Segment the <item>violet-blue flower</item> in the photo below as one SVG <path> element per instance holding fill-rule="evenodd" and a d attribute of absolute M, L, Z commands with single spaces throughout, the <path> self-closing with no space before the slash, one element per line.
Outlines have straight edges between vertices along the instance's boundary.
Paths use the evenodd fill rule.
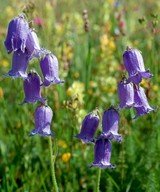
<path fill-rule="evenodd" d="M 100 138 L 106 138 L 110 140 L 114 139 L 118 141 L 119 142 L 123 141 L 121 136 L 118 132 L 118 128 L 120 120 L 120 117 L 118 112 L 112 105 L 110 108 L 103 113 L 102 122 L 102 132 L 100 136 L 97 137 Z"/>
<path fill-rule="evenodd" d="M 84 142 L 86 143 L 90 142 L 94 142 L 94 135 L 98 127 L 99 121 L 99 116 L 98 116 L 96 111 L 92 111 L 94 112 L 87 114 L 82 123 L 80 134 L 76 135 L 75 137 L 80 139 Z"/>
<path fill-rule="evenodd" d="M 133 84 L 129 83 L 127 83 L 127 79 L 124 79 L 124 77 L 120 83 L 119 81 L 118 88 L 118 95 L 120 103 L 119 105 L 119 109 L 128 108 L 135 106 L 134 103 L 134 91 Z"/>
<path fill-rule="evenodd" d="M 41 105 L 37 107 L 34 114 L 34 118 L 35 126 L 30 135 L 33 136 L 36 134 L 39 134 L 41 136 L 53 136 L 55 135 L 51 132 L 50 125 L 52 120 L 53 114 L 52 110 L 49 106 L 45 105 Z"/>
<path fill-rule="evenodd" d="M 102 138 L 98 139 L 95 143 L 94 152 L 94 161 L 90 167 L 92 167 L 96 166 L 100 168 L 115 168 L 116 166 L 117 165 L 113 165 L 110 163 L 111 153 L 112 147 L 110 141 L 107 139 L 103 139 Z"/>
<path fill-rule="evenodd" d="M 60 80 L 58 74 L 58 61 L 56 57 L 52 54 L 48 53 L 50 54 L 47 54 L 41 59 L 40 64 L 41 70 L 44 78 L 44 82 L 41 84 L 44 86 L 48 86 L 52 83 L 57 84 L 63 83 L 65 81 Z"/>
<path fill-rule="evenodd" d="M 27 76 L 27 75 L 26 71 L 28 66 L 29 60 L 28 55 L 25 51 L 24 53 L 22 52 L 16 51 L 13 53 L 12 60 L 12 69 L 5 75 L 7 76 L 11 76 L 15 78 L 20 78 L 18 77 L 26 78 Z"/>
<path fill-rule="evenodd" d="M 138 106 L 139 104 L 139 107 L 134 107 L 136 110 L 136 116 L 133 118 L 135 119 L 139 117 L 140 116 L 142 116 L 149 113 L 151 111 L 156 111 L 156 108 L 152 108 L 149 104 L 144 90 L 143 88 L 139 86 L 135 86 L 134 91 L 134 98 L 135 102 L 137 105 Z"/>
<path fill-rule="evenodd" d="M 39 101 L 43 103 L 47 100 L 41 96 L 40 88 L 41 90 L 40 83 L 41 83 L 39 75 L 37 73 L 31 72 L 33 73 L 29 73 L 27 78 L 25 79 L 24 80 L 23 84 L 24 88 L 25 98 L 22 104 L 25 103 L 36 103 L 34 102 Z"/>
<path fill-rule="evenodd" d="M 134 49 L 127 47 L 127 48 L 123 55 L 123 61 L 126 69 L 129 75 L 128 81 L 130 82 L 131 81 L 136 84 L 139 84 L 142 80 L 142 78 L 150 78 L 154 75 L 150 74 L 149 70 L 145 70 L 144 63 L 142 55 L 140 51 L 136 49 Z"/>
<path fill-rule="evenodd" d="M 32 29 L 29 29 L 29 31 L 26 43 L 26 48 L 28 52 L 28 53 L 32 59 L 33 56 L 34 57 L 40 57 L 40 53 L 41 49 L 38 39 L 36 32 Z"/>
<path fill-rule="evenodd" d="M 25 52 L 27 36 L 28 36 L 29 28 L 28 22 L 24 19 L 24 16 L 18 16 L 14 18 L 10 21 L 8 28 L 7 36 L 6 37 L 6 41 L 5 39 L 4 44 L 6 48 L 8 53 L 12 53 L 10 52 L 15 51 L 19 50 L 23 52 L 23 53 Z"/>

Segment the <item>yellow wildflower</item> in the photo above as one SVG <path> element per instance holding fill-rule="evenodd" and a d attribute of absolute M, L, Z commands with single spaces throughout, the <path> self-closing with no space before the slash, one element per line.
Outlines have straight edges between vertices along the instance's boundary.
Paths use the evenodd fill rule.
<path fill-rule="evenodd" d="M 65 141 L 63 140 L 59 140 L 58 142 L 58 146 L 59 146 L 65 149 L 66 147 L 67 149 L 67 145 Z"/>
<path fill-rule="evenodd" d="M 108 54 L 112 54 L 113 50 L 115 50 L 116 46 L 114 40 L 114 38 L 113 37 L 109 37 L 105 34 L 103 34 L 100 38 L 100 47 L 102 51 L 102 55 L 104 51 L 105 52 L 108 52 Z M 105 54 L 106 56 L 106 53 Z"/>
<path fill-rule="evenodd" d="M 67 95 L 72 97 L 74 94 L 74 89 L 73 91 L 72 87 L 69 87 L 67 90 Z"/>
<path fill-rule="evenodd" d="M 141 85 L 142 87 L 147 88 L 148 86 L 148 82 L 144 79 L 142 79 Z"/>
<path fill-rule="evenodd" d="M 105 78 L 101 78 L 102 86 L 102 90 L 107 91 L 108 91 L 113 94 L 117 89 L 117 83 L 116 78 L 109 76 L 111 77 Z"/>
<path fill-rule="evenodd" d="M 110 90 L 110 86 L 109 88 L 108 85 L 105 85 L 101 88 L 105 91 Z"/>
<path fill-rule="evenodd" d="M 152 88 L 154 91 L 158 91 L 158 86 L 157 85 L 153 85 Z"/>
<path fill-rule="evenodd" d="M 64 45 L 64 49 L 63 50 L 64 54 L 63 54 L 66 59 L 67 60 L 71 60 L 73 56 L 73 51 L 72 47 L 68 44 L 65 43 Z"/>
<path fill-rule="evenodd" d="M 77 72 L 75 72 L 74 75 L 75 78 L 79 78 L 79 73 Z"/>
<path fill-rule="evenodd" d="M 102 45 L 106 46 L 108 43 L 109 42 L 108 38 L 109 37 L 105 34 L 101 36 L 100 39 L 101 45 Z"/>
<path fill-rule="evenodd" d="M 71 157 L 71 153 L 67 152 L 68 153 L 64 153 L 62 156 L 62 161 L 66 163 L 67 162 L 69 161 Z"/>
<path fill-rule="evenodd" d="M 108 49 L 115 50 L 116 47 L 114 41 L 113 37 L 112 36 L 109 40 L 108 45 Z"/>
<path fill-rule="evenodd" d="M 64 32 L 64 25 L 60 24 L 61 23 L 56 23 L 55 27 L 58 34 L 58 35 L 62 35 Z"/>
<path fill-rule="evenodd" d="M 90 81 L 89 82 L 89 86 L 94 88 L 97 87 L 97 82 L 92 80 Z"/>
<path fill-rule="evenodd" d="M 79 81 L 75 81 L 71 86 L 72 87 L 69 87 L 67 91 L 67 95 L 73 97 L 75 96 L 79 98 L 77 99 L 81 102 L 83 102 L 83 98 L 84 94 L 83 95 L 84 89 L 84 84 L 83 83 Z"/>
<path fill-rule="evenodd" d="M 0 66 L 4 67 L 8 67 L 9 64 L 7 60 L 3 60 L 1 61 L 0 62 Z"/>

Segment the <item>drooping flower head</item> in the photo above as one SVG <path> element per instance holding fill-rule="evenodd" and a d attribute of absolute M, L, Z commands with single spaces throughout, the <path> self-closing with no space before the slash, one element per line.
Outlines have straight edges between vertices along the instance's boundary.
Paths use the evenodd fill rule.
<path fill-rule="evenodd" d="M 128 81 L 132 81 L 133 83 L 138 84 L 142 81 L 142 78 L 150 78 L 154 75 L 150 74 L 149 70 L 145 70 L 143 58 L 140 51 L 136 49 L 134 49 L 127 47 L 127 48 L 123 55 L 123 61 L 126 69 L 129 75 Z"/>
<path fill-rule="evenodd" d="M 140 116 L 142 116 L 149 113 L 151 111 L 156 111 L 156 108 L 152 108 L 149 104 L 144 90 L 143 88 L 139 86 L 135 86 L 134 91 L 134 98 L 135 102 L 137 105 L 138 106 L 139 104 L 139 107 L 134 107 L 136 110 L 136 116 L 133 118 L 135 119 L 139 117 Z"/>
<path fill-rule="evenodd" d="M 111 153 L 112 147 L 110 141 L 107 139 L 103 139 L 102 138 L 98 139 L 95 143 L 94 152 L 94 161 L 90 167 L 92 167 L 96 166 L 100 168 L 115 168 L 116 166 L 117 165 L 113 165 L 110 163 Z"/>
<path fill-rule="evenodd" d="M 119 108 L 120 109 L 133 107 L 134 105 L 134 91 L 133 84 L 129 83 L 127 83 L 127 79 L 123 78 L 121 82 L 118 85 L 118 95 L 120 103 Z"/>
<path fill-rule="evenodd" d="M 24 16 L 20 15 L 22 16 L 18 16 L 12 19 L 9 24 L 8 29 L 6 40 L 5 39 L 4 44 L 6 48 L 8 53 L 12 53 L 10 52 L 15 51 L 19 50 L 24 53 L 25 51 L 26 45 L 26 41 L 28 36 L 29 28 L 28 22 L 25 20 Z"/>
<path fill-rule="evenodd" d="M 98 127 L 99 121 L 99 117 L 95 111 L 91 112 L 93 113 L 89 113 L 88 116 L 87 114 L 83 121 L 81 128 L 81 130 L 80 134 L 76 135 L 75 137 L 80 139 L 84 142 L 86 143 L 90 142 L 94 142 L 94 135 Z"/>
<path fill-rule="evenodd" d="M 24 88 L 25 98 L 22 104 L 25 103 L 36 103 L 34 102 L 39 101 L 43 103 L 47 100 L 44 98 L 42 98 L 40 88 L 41 88 L 40 85 L 41 81 L 40 83 L 40 78 L 38 74 L 33 72 L 34 73 L 29 73 L 27 78 L 23 80 L 25 81 L 24 82 L 23 84 Z"/>
<path fill-rule="evenodd" d="M 37 107 L 34 114 L 34 118 L 35 126 L 30 135 L 33 136 L 36 134 L 39 134 L 41 136 L 53 136 L 55 135 L 51 132 L 50 127 L 50 125 L 52 120 L 53 114 L 52 110 L 49 106 L 45 105 L 41 105 Z"/>
<path fill-rule="evenodd" d="M 28 53 L 24 52 L 25 53 L 17 51 L 16 51 L 13 53 L 12 60 L 12 69 L 5 75 L 10 76 L 11 76 L 15 78 L 20 78 L 18 77 L 26 78 L 27 76 L 26 69 L 27 71 L 28 64 L 29 62 Z"/>
<path fill-rule="evenodd" d="M 45 55 L 44 58 L 41 59 L 40 64 L 41 70 L 44 78 L 44 82 L 41 84 L 44 86 L 48 86 L 52 83 L 57 84 L 63 83 L 65 81 L 61 81 L 59 78 L 58 73 L 58 61 L 56 57 L 52 54 L 49 53 Z"/>
<path fill-rule="evenodd" d="M 39 57 L 39 53 L 41 49 L 41 47 L 40 47 L 37 35 L 33 29 L 29 29 L 28 35 L 26 43 L 26 48 L 30 57 Z"/>
<path fill-rule="evenodd" d="M 100 136 L 97 138 L 106 138 L 110 140 L 114 139 L 118 141 L 119 142 L 123 141 L 122 140 L 121 136 L 122 135 L 118 134 L 118 128 L 120 120 L 120 117 L 118 112 L 112 105 L 110 108 L 103 113 L 102 122 L 102 132 Z"/>

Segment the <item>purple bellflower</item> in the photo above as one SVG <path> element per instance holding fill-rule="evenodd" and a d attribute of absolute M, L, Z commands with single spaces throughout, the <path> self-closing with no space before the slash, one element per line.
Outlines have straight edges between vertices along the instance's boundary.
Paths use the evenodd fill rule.
<path fill-rule="evenodd" d="M 143 58 L 140 51 L 136 49 L 134 49 L 127 47 L 127 48 L 123 55 L 123 61 L 126 69 L 129 75 L 128 82 L 132 81 L 135 84 L 139 84 L 142 80 L 142 78 L 150 78 L 154 75 L 150 74 L 149 70 L 145 70 Z"/>
<path fill-rule="evenodd" d="M 111 153 L 112 147 L 110 141 L 107 139 L 103 139 L 102 138 L 98 139 L 95 143 L 94 152 L 94 161 L 90 167 L 92 167 L 96 166 L 100 168 L 115 168 L 116 166 L 117 165 L 113 165 L 110 163 Z"/>
<path fill-rule="evenodd" d="M 5 39 L 4 44 L 6 48 L 8 53 L 12 53 L 10 52 L 15 51 L 19 50 L 23 52 L 24 54 L 26 46 L 26 41 L 28 36 L 29 28 L 28 22 L 25 20 L 23 14 L 22 16 L 18 16 L 11 20 L 8 27 L 8 32 L 6 37 L 6 41 Z"/>
<path fill-rule="evenodd" d="M 41 59 L 40 64 L 41 70 L 44 78 L 44 82 L 41 84 L 44 86 L 48 86 L 52 83 L 57 84 L 63 83 L 65 81 L 61 81 L 59 78 L 58 73 L 58 61 L 56 57 L 52 54 L 47 54 L 44 56 L 45 57 Z"/>
<path fill-rule="evenodd" d="M 99 121 L 99 117 L 96 112 L 91 112 L 93 113 L 89 113 L 88 116 L 87 114 L 83 121 L 80 134 L 79 134 L 74 137 L 81 139 L 83 142 L 88 143 L 90 142 L 94 142 L 94 135 L 98 127 Z"/>
<path fill-rule="evenodd" d="M 145 92 L 143 88 L 139 86 L 135 86 L 134 91 L 134 97 L 135 103 L 138 103 L 136 104 L 140 106 L 138 107 L 134 107 L 136 111 L 136 116 L 133 118 L 135 119 L 139 117 L 140 116 L 142 116 L 149 113 L 151 111 L 156 111 L 156 108 L 153 108 L 149 105 Z"/>
<path fill-rule="evenodd" d="M 41 136 L 53 136 L 55 135 L 51 132 L 50 128 L 50 125 L 52 120 L 53 114 L 52 110 L 49 106 L 45 105 L 41 105 L 37 107 L 34 114 L 35 127 L 32 131 L 30 135 L 30 136 L 34 136 L 35 134 L 39 134 Z"/>
<path fill-rule="evenodd" d="M 110 140 L 114 139 L 118 141 L 116 142 L 121 142 L 122 140 L 122 138 L 120 134 L 118 134 L 118 128 L 120 120 L 119 114 L 117 110 L 112 106 L 110 108 L 103 113 L 102 122 L 102 132 L 100 136 L 97 137 L 100 138 L 105 138 Z"/>
<path fill-rule="evenodd" d="M 120 103 L 119 108 L 120 109 L 133 107 L 134 105 L 134 91 L 133 84 L 129 83 L 127 83 L 127 79 L 125 79 L 123 78 L 121 82 L 118 85 L 118 95 Z"/>
<path fill-rule="evenodd" d="M 40 47 L 37 35 L 33 29 L 29 29 L 29 31 L 26 43 L 26 48 L 28 52 L 28 53 L 32 59 L 33 56 L 34 57 L 40 57 L 39 52 L 40 54 L 41 48 L 42 47 Z"/>
<path fill-rule="evenodd" d="M 27 73 L 26 72 L 29 62 L 28 54 L 25 51 L 24 53 L 22 52 L 17 51 L 13 53 L 12 60 L 12 69 L 5 75 L 7 76 L 11 76 L 15 78 L 19 78 L 20 77 L 25 78 L 27 77 Z"/>
<path fill-rule="evenodd" d="M 40 78 L 38 74 L 36 73 L 29 73 L 27 78 L 25 79 L 24 80 L 24 84 L 23 82 L 24 88 L 25 98 L 22 104 L 30 102 L 28 103 L 36 103 L 34 102 L 39 101 L 43 103 L 47 100 L 44 98 L 42 98 L 40 90 L 41 86 L 40 88 Z"/>

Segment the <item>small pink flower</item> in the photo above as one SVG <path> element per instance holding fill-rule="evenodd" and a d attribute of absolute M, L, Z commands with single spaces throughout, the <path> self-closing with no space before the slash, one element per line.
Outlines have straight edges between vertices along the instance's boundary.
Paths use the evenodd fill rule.
<path fill-rule="evenodd" d="M 45 21 L 43 18 L 35 17 L 34 20 L 34 24 L 40 27 L 42 27 L 44 25 Z"/>

